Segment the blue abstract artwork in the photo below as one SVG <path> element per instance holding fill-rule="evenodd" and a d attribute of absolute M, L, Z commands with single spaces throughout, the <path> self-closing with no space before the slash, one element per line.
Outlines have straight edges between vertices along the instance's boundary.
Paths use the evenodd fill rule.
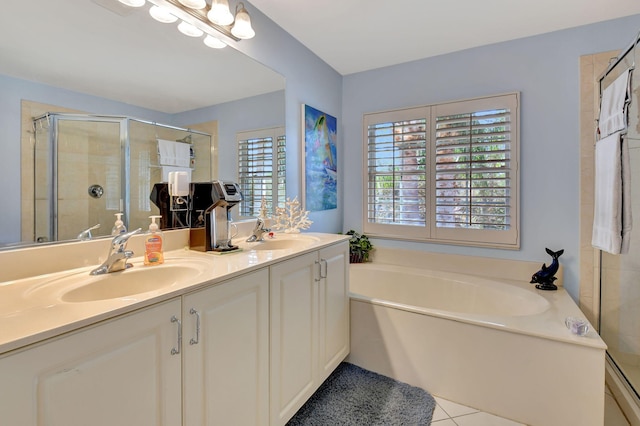
<path fill-rule="evenodd" d="M 304 177 L 305 203 L 304 208 L 309 211 L 319 211 L 337 209 L 337 153 L 336 149 L 337 127 L 337 121 L 334 117 L 307 105 L 303 105 L 304 129 Z"/>

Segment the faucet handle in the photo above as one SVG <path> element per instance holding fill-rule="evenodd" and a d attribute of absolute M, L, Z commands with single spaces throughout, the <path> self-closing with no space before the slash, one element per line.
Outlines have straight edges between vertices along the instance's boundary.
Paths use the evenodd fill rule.
<path fill-rule="evenodd" d="M 100 228 L 101 224 L 97 224 L 85 230 L 84 230 L 78 234 L 77 239 L 81 240 L 82 241 L 91 240 L 92 236 L 91 231 Z"/>
<path fill-rule="evenodd" d="M 131 231 L 127 233 L 118 235 L 113 238 L 112 243 L 112 249 L 114 249 L 123 250 L 129 238 L 134 235 L 140 233 L 142 229 L 138 227 L 138 229 Z"/>

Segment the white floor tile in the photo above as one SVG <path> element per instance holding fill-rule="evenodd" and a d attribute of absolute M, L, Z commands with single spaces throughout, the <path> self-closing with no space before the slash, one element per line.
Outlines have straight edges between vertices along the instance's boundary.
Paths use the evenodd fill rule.
<path fill-rule="evenodd" d="M 487 413 L 481 412 L 476 412 L 478 413 L 469 414 L 453 418 L 457 426 L 525 426 L 520 423 L 515 422 L 510 420 L 498 417 Z"/>
<path fill-rule="evenodd" d="M 449 417 L 456 417 L 462 415 L 474 413 L 479 412 L 476 409 L 469 407 L 450 401 L 437 397 L 435 397 L 437 404 L 447 413 Z"/>
<path fill-rule="evenodd" d="M 449 419 L 450 416 L 438 405 L 436 405 L 432 418 L 432 421 L 436 421 L 445 419 Z"/>

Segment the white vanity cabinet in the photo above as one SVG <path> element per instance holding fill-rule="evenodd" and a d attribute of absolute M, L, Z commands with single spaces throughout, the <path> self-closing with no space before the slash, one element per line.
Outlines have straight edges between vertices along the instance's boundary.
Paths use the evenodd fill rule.
<path fill-rule="evenodd" d="M 285 424 L 316 390 L 324 380 L 346 356 L 349 350 L 348 244 L 344 242 L 270 266 L 271 320 L 271 347 L 270 354 L 271 372 L 270 387 L 271 407 L 270 414 L 272 426 Z"/>
<path fill-rule="evenodd" d="M 161 425 L 172 426 L 181 424 L 182 411 L 181 358 L 179 352 L 178 332 L 181 307 L 179 298 L 83 329 L 7 355 L 0 358 L 0 424 L 20 426 L 65 426 L 88 425 L 96 426 L 131 425 Z"/>
<path fill-rule="evenodd" d="M 214 278 L 208 286 L 198 285 L 198 290 L 188 289 L 172 298 L 132 312 L 109 318 L 107 309 L 103 321 L 0 355 L 0 423 L 14 426 L 97 426 L 128 425 L 184 426 L 227 425 L 250 426 L 283 425 L 306 401 L 349 352 L 348 243 L 342 241 L 314 251 L 285 259 L 223 281 Z M 87 304 L 73 308 L 94 311 L 102 306 Z M 73 322 L 60 327 L 77 327 L 80 323 Z M 84 324 L 90 324 L 91 316 L 86 316 Z"/>
<path fill-rule="evenodd" d="M 183 296 L 184 335 L 183 339 L 184 357 L 184 425 L 237 425 L 242 426 L 267 425 L 269 421 L 269 281 L 268 269 L 264 268 L 205 289 Z"/>

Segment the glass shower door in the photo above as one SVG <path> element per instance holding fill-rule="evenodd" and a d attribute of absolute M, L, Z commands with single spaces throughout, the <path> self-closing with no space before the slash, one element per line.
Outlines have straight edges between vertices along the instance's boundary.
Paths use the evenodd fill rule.
<path fill-rule="evenodd" d="M 625 134 L 629 149 L 631 176 L 631 200 L 630 204 L 634 223 L 630 238 L 630 248 L 627 254 L 617 255 L 601 252 L 600 275 L 600 335 L 608 346 L 607 353 L 626 381 L 629 387 L 638 398 L 640 392 L 640 224 L 640 100 L 638 96 L 640 89 L 639 69 L 636 65 L 631 79 L 632 85 L 631 89 L 632 97 L 629 105 L 628 124 Z M 640 62 L 640 48 L 629 49 L 621 59 L 600 82 L 600 91 L 612 84 L 619 75 Z"/>
<path fill-rule="evenodd" d="M 48 229 L 48 241 L 59 241 L 75 239 L 84 230 L 99 224 L 101 227 L 91 232 L 94 237 L 99 236 L 110 235 L 115 218 L 114 214 L 122 211 L 123 205 L 122 159 L 123 155 L 121 131 L 122 121 L 112 119 L 104 120 L 93 118 L 53 115 L 49 129 L 50 137 L 48 149 L 43 149 L 37 157 L 41 158 L 44 152 L 49 156 L 45 170 L 36 166 L 36 182 L 45 180 L 47 185 L 37 184 L 37 188 L 48 187 L 49 200 L 43 203 L 42 210 L 50 214 L 36 214 L 36 230 Z M 42 224 L 46 220 L 50 221 L 48 225 Z"/>

